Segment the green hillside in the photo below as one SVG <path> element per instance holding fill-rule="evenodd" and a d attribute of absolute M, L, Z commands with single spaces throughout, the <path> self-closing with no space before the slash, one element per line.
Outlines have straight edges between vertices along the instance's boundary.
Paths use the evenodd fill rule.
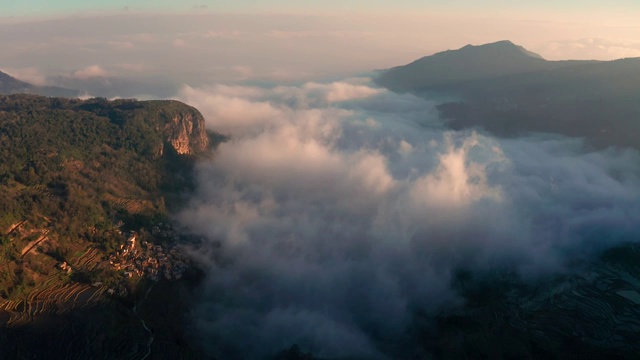
<path fill-rule="evenodd" d="M 151 311 L 146 320 L 155 323 L 172 320 L 175 332 L 163 345 L 168 358 L 179 358 L 190 347 L 172 343 L 181 341 L 181 296 L 169 294 L 184 286 L 184 281 L 173 284 L 176 279 L 189 278 L 195 273 L 177 247 L 184 238 L 171 225 L 169 216 L 192 187 L 191 172 L 196 159 L 207 154 L 213 134 L 205 133 L 203 116 L 195 109 L 178 101 L 149 101 L 92 99 L 86 100 L 40 97 L 33 95 L 0 96 L 0 249 L 0 358 L 41 356 L 37 349 L 65 346 L 87 356 L 97 353 L 101 344 L 75 344 L 72 335 L 58 334 L 57 327 L 99 337 L 115 356 L 147 351 L 137 345 L 146 342 L 149 335 L 143 331 L 132 306 L 143 302 L 158 308 L 170 306 L 161 319 Z M 163 296 L 174 296 L 168 304 L 146 300 L 150 291 L 164 291 Z M 28 335 L 39 330 L 44 336 L 37 339 Z M 71 321 L 78 316 L 83 316 L 82 326 Z M 17 343 L 20 347 L 5 347 L 2 343 Z"/>

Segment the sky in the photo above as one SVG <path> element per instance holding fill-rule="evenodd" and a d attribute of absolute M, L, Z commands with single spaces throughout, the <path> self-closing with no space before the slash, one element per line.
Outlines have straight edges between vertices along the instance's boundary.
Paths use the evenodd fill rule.
<path fill-rule="evenodd" d="M 173 94 L 184 84 L 197 86 L 213 82 L 227 83 L 300 81 L 339 78 L 405 64 L 423 56 L 468 45 L 510 40 L 550 60 L 571 59 L 589 59 L 605 60 L 640 56 L 640 29 L 636 22 L 640 7 L 636 1 L 538 1 L 534 3 L 497 0 L 479 2 L 470 0 L 328 1 L 317 2 L 284 0 L 196 1 L 189 3 L 174 1 L 54 1 L 34 0 L 26 1 L 2 0 L 0 6 L 0 70 L 32 83 L 79 88 L 109 96 L 167 97 Z"/>
<path fill-rule="evenodd" d="M 375 10 L 394 11 L 399 9 L 412 10 L 422 10 L 426 7 L 434 7 L 446 9 L 462 9 L 479 8 L 494 11 L 501 9 L 539 9 L 545 11 L 555 11 L 562 10 L 581 11 L 599 9 L 624 11 L 633 9 L 637 10 L 640 6 L 637 1 L 629 0 L 618 0 L 612 1 L 590 0 L 579 1 L 573 0 L 551 1 L 546 0 L 533 3 L 526 1 L 489 0 L 480 2 L 475 0 L 458 0 L 454 1 L 438 0 L 355 0 L 345 1 L 337 0 L 315 1 L 280 0 L 238 0 L 234 1 L 224 0 L 198 0 L 191 3 L 173 0 L 132 0 L 94 1 L 90 2 L 78 0 L 50 1 L 45 0 L 4 0 L 0 6 L 0 11 L 8 15 L 27 15 L 36 14 L 40 15 L 72 13 L 87 11 L 116 10 L 126 9 L 144 11 L 185 11 L 195 8 L 205 8 L 218 11 L 324 11 L 333 12 L 348 9 L 361 11 L 366 10 Z"/>

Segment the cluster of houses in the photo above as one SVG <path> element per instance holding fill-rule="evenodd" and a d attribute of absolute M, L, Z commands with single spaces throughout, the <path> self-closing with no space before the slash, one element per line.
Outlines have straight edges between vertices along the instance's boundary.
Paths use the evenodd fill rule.
<path fill-rule="evenodd" d="M 163 277 L 168 280 L 179 280 L 188 266 L 186 259 L 175 246 L 165 245 L 156 245 L 146 241 L 139 242 L 137 234 L 133 233 L 128 239 L 125 244 L 121 245 L 121 249 L 109 257 L 109 263 L 115 270 L 122 271 L 125 278 L 129 278 L 136 276 L 140 278 L 147 277 L 153 280 L 158 280 Z"/>
<path fill-rule="evenodd" d="M 72 266 L 70 265 L 65 261 L 65 262 L 60 263 L 57 265 L 58 269 L 59 269 L 68 273 L 71 273 L 72 271 Z"/>

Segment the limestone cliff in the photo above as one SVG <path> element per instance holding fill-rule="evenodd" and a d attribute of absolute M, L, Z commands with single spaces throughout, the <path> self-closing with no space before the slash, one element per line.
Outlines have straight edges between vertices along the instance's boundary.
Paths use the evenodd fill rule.
<path fill-rule="evenodd" d="M 154 156 L 162 156 L 166 151 L 166 146 L 171 146 L 176 153 L 182 155 L 193 155 L 205 151 L 209 146 L 209 138 L 206 131 L 204 118 L 197 109 L 181 102 L 173 100 L 138 101 L 127 99 L 109 101 L 100 98 L 87 100 L 81 107 L 86 110 L 108 116 L 112 121 L 125 127 L 135 125 L 147 129 L 156 140 L 152 146 Z"/>
<path fill-rule="evenodd" d="M 160 107 L 160 112 L 158 117 L 160 130 L 164 137 L 164 141 L 170 144 L 177 153 L 181 155 L 190 155 L 199 153 L 205 151 L 209 145 L 209 140 L 206 132 L 204 118 L 198 110 L 192 107 L 176 101 L 162 101 L 165 105 Z M 159 153 L 162 154 L 164 148 L 160 147 Z"/>

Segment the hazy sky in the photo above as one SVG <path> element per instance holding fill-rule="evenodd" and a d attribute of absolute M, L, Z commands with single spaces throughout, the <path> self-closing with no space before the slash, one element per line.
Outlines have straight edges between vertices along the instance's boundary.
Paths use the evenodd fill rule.
<path fill-rule="evenodd" d="M 533 2 L 527 1 L 499 0 L 487 0 L 483 1 L 469 0 L 354 0 L 347 1 L 341 0 L 308 1 L 290 0 L 197 0 L 190 2 L 171 0 L 104 0 L 87 2 L 82 0 L 51 1 L 47 0 L 4 0 L 0 5 L 0 11 L 9 15 L 64 13 L 86 11 L 123 9 L 140 10 L 173 11 L 188 10 L 194 7 L 205 7 L 212 10 L 235 11 L 255 10 L 260 11 L 270 10 L 281 11 L 324 11 L 333 12 L 345 9 L 364 10 L 397 10 L 401 9 L 420 10 L 430 7 L 457 9 L 480 8 L 498 10 L 506 8 L 517 9 L 538 9 L 548 11 L 568 10 L 575 11 L 582 11 L 590 9 L 619 10 L 628 10 L 640 8 L 640 4 L 634 0 L 612 0 L 608 1 L 596 0 L 545 0 Z"/>
<path fill-rule="evenodd" d="M 166 0 L 60 1 L 36 0 L 0 0 L 0 69 L 24 80 L 39 84 L 48 84 L 95 89 L 110 87 L 109 95 L 116 95 L 124 88 L 127 96 L 140 95 L 170 96 L 181 84 L 198 85 L 222 82 L 268 81 L 272 82 L 332 79 L 404 64 L 426 55 L 471 44 L 480 44 L 508 39 L 549 59 L 611 59 L 640 56 L 640 27 L 637 23 L 640 7 L 638 1 L 538 1 L 534 3 L 497 0 L 483 1 L 354 0 L 350 1 L 239 0 L 197 1 L 190 3 Z"/>

